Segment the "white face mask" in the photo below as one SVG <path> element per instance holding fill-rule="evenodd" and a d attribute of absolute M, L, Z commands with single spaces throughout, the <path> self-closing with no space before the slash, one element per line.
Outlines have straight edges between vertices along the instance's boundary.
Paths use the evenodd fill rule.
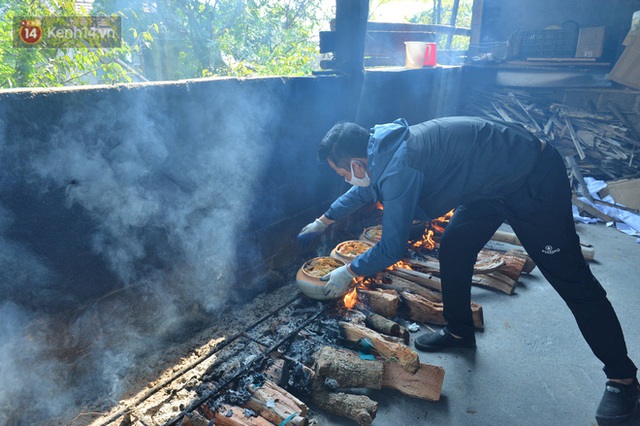
<path fill-rule="evenodd" d="M 357 186 L 366 187 L 370 185 L 370 178 L 365 168 L 365 175 L 363 178 L 359 178 L 355 176 L 353 165 L 356 161 L 352 161 L 350 165 L 351 170 L 351 180 L 346 181 L 348 180 L 345 179 L 346 182 L 352 185 Z M 357 162 L 364 168 L 364 166 L 361 162 Z"/>

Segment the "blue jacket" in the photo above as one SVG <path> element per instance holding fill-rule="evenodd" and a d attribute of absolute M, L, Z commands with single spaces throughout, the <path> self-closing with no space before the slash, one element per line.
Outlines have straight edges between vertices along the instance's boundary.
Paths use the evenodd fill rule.
<path fill-rule="evenodd" d="M 513 192 L 523 185 L 541 151 L 541 142 L 521 127 L 506 123 L 491 121 L 475 117 L 445 117 L 410 126 L 404 119 L 373 127 L 368 146 L 367 159 L 371 183 L 368 187 L 353 187 L 335 201 L 324 215 L 336 221 L 371 202 L 380 201 L 384 207 L 382 221 L 383 233 L 380 242 L 352 262 L 351 269 L 359 275 L 373 275 L 401 259 L 406 251 L 411 225 L 417 210 L 421 209 L 432 218 L 441 216 L 457 206 L 481 199 L 499 198 Z"/>

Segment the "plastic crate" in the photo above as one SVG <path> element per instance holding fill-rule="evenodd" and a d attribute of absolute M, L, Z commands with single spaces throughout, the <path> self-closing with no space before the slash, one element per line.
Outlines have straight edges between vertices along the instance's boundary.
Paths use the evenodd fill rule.
<path fill-rule="evenodd" d="M 517 56 L 522 59 L 531 58 L 564 58 L 575 57 L 576 48 L 578 39 L 578 31 L 567 31 L 560 29 L 554 29 L 552 30 L 530 31 L 522 31 L 517 34 L 517 38 L 519 47 Z"/>

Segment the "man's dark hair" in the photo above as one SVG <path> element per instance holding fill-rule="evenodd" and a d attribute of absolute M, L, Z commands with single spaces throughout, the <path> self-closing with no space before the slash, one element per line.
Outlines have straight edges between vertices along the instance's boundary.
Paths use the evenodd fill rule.
<path fill-rule="evenodd" d="M 370 132 L 366 129 L 354 123 L 348 122 L 342 122 L 334 125 L 324 137 L 321 142 L 318 149 L 318 158 L 322 161 L 331 160 L 337 167 L 349 169 L 349 161 L 353 158 L 366 158 L 368 142 L 370 137 Z"/>

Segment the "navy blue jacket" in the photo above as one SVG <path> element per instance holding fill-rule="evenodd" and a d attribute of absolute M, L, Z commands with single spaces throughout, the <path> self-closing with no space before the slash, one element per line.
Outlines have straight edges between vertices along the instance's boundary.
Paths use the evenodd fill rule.
<path fill-rule="evenodd" d="M 445 117 L 410 126 L 404 119 L 373 127 L 368 146 L 367 159 L 371 183 L 368 187 L 352 187 L 332 204 L 325 216 L 337 220 L 374 201 L 380 201 L 384 207 L 382 222 L 383 233 L 380 242 L 352 262 L 351 269 L 358 275 L 373 275 L 401 259 L 405 255 L 411 225 L 418 207 L 432 218 L 441 216 L 457 206 L 482 199 L 499 198 L 511 193 L 522 186 L 541 152 L 541 142 L 520 126 L 473 117 Z"/>

